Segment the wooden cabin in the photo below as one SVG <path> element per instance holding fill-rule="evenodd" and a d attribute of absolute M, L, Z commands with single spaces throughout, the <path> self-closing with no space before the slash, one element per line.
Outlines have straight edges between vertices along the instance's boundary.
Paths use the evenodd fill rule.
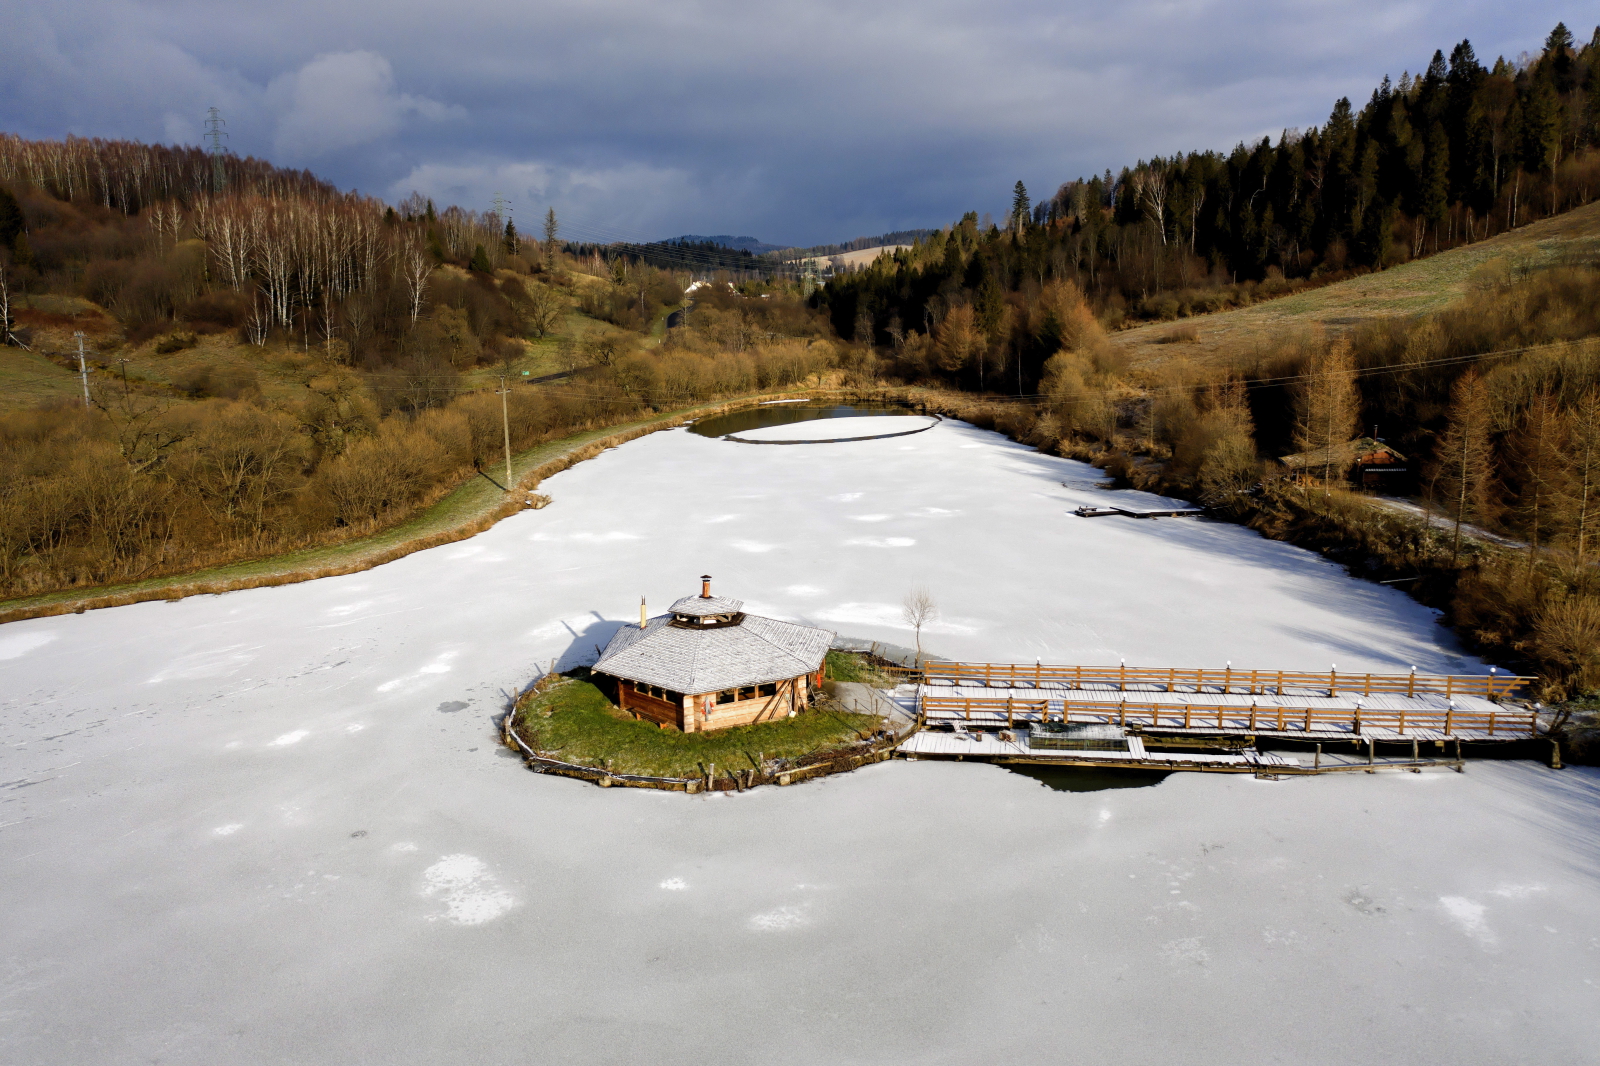
<path fill-rule="evenodd" d="M 592 670 L 616 681 L 618 706 L 636 717 L 687 732 L 710 731 L 792 716 L 809 703 L 822 685 L 823 661 L 835 635 L 831 631 L 746 613 L 741 600 L 712 596 L 707 574 L 699 596 L 687 596 L 672 604 L 667 614 L 648 618 L 642 606 L 640 624 L 625 626 L 614 635 Z"/>
<path fill-rule="evenodd" d="M 1383 441 L 1370 437 L 1364 437 L 1330 448 L 1280 457 L 1279 462 L 1297 478 L 1320 480 L 1330 467 L 1334 477 L 1348 479 L 1365 490 L 1379 492 L 1400 491 L 1407 482 L 1408 470 L 1405 457 Z"/>

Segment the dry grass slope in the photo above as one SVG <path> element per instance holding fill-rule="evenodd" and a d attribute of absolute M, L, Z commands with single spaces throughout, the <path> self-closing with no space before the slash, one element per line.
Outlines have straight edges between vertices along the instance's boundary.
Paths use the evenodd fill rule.
<path fill-rule="evenodd" d="M 1600 253 L 1600 203 L 1595 203 L 1475 244 L 1464 246 L 1387 270 L 1247 307 L 1173 322 L 1154 323 L 1114 334 L 1110 340 L 1129 354 L 1133 370 L 1145 372 L 1177 360 L 1221 369 L 1250 354 L 1258 345 L 1294 333 L 1318 330 L 1341 332 L 1379 318 L 1409 318 L 1443 309 L 1468 294 L 1472 277 L 1484 268 L 1514 271 L 1575 259 L 1591 259 Z"/>

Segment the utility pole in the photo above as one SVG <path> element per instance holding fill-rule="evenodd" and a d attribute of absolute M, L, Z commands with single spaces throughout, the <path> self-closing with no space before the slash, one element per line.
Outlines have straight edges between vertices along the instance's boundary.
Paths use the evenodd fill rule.
<path fill-rule="evenodd" d="M 510 391 L 505 376 L 500 376 L 501 388 L 497 391 L 502 398 L 502 405 L 506 474 L 505 488 L 507 492 L 512 491 L 512 469 L 508 414 L 508 402 L 507 398 Z"/>
<path fill-rule="evenodd" d="M 208 109 L 208 116 L 205 122 L 207 132 L 203 136 L 211 143 L 208 149 L 212 163 L 212 194 L 221 194 L 226 183 L 226 177 L 223 160 L 224 154 L 222 139 L 228 137 L 228 133 L 223 129 L 225 122 L 222 118 L 218 109 L 214 106 Z"/>
<path fill-rule="evenodd" d="M 125 399 L 127 398 L 129 390 L 126 372 L 126 364 L 133 360 L 125 356 L 120 356 L 116 361 L 118 362 L 124 388 Z"/>
<path fill-rule="evenodd" d="M 81 331 L 76 331 L 73 335 L 77 341 L 77 351 L 83 390 L 84 400 L 86 410 L 91 406 L 89 390 L 87 382 L 86 362 L 84 348 L 84 340 L 85 334 Z"/>

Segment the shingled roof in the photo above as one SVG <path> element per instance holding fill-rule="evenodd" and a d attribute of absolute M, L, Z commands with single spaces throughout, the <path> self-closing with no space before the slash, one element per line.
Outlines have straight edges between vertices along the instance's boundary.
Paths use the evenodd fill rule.
<path fill-rule="evenodd" d="M 685 596 L 671 605 L 669 613 L 694 617 L 706 617 L 738 614 L 742 609 L 744 601 L 723 597 L 701 596 Z"/>
<path fill-rule="evenodd" d="M 592 669 L 597 672 L 685 694 L 699 694 L 790 679 L 819 669 L 835 634 L 831 631 L 746 613 L 738 624 L 702 627 L 677 621 L 669 614 L 649 619 L 644 629 L 632 624 L 617 631 Z"/>
<path fill-rule="evenodd" d="M 1405 462 L 1405 457 L 1384 442 L 1368 437 L 1362 437 L 1351 441 L 1312 451 L 1278 457 L 1281 464 L 1292 469 L 1308 469 L 1331 465 L 1342 470 L 1358 462 L 1379 454 L 1385 453 L 1395 461 Z"/>

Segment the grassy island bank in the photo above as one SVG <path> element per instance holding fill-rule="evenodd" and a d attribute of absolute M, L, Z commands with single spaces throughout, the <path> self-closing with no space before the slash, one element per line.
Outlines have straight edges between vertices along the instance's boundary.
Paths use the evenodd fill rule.
<path fill-rule="evenodd" d="M 718 777 L 754 771 L 759 779 L 773 774 L 781 765 L 858 747 L 873 740 L 885 726 L 882 717 L 848 712 L 824 700 L 793 717 L 707 733 L 685 734 L 632 717 L 620 709 L 586 676 L 564 676 L 525 694 L 513 710 L 512 727 L 524 743 L 548 758 L 622 774 L 672 778 L 703 778 L 714 770 Z"/>

